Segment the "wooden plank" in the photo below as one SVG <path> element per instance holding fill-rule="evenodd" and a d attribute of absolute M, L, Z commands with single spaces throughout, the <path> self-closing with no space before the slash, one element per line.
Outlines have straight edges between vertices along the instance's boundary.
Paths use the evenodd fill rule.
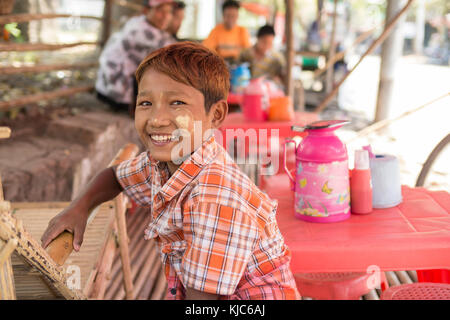
<path fill-rule="evenodd" d="M 417 273 L 415 270 L 410 270 L 406 271 L 411 279 L 412 279 L 413 282 L 418 282 Z"/>
<path fill-rule="evenodd" d="M 395 273 L 397 277 L 402 284 L 411 284 L 413 283 L 412 279 L 411 279 L 406 271 L 395 271 Z"/>
<path fill-rule="evenodd" d="M 8 52 L 17 51 L 21 52 L 30 51 L 52 51 L 79 46 L 86 45 L 98 45 L 100 42 L 93 42 L 85 41 L 81 42 L 66 44 L 55 44 L 33 43 L 0 43 L 0 51 Z"/>
<path fill-rule="evenodd" d="M 389 286 L 397 286 L 401 284 L 396 274 L 392 271 L 387 271 L 385 272 L 386 276 L 387 280 L 388 280 Z"/>
<path fill-rule="evenodd" d="M 53 91 L 30 95 L 20 98 L 14 100 L 6 101 L 0 101 L 0 111 L 6 111 L 14 107 L 20 107 L 25 105 L 30 104 L 36 103 L 43 100 L 49 100 L 53 99 L 67 96 L 71 96 L 77 93 L 85 92 L 90 91 L 94 89 L 94 85 L 90 85 L 86 86 L 80 86 L 71 88 L 59 89 Z"/>
<path fill-rule="evenodd" d="M 58 18 L 70 18 L 91 19 L 100 20 L 103 18 L 96 16 L 82 15 L 60 14 L 56 14 L 52 13 L 48 14 L 38 13 L 21 13 L 23 14 L 18 14 L 0 15 L 0 25 L 12 23 L 19 23 L 37 20 L 51 19 Z"/>
<path fill-rule="evenodd" d="M 88 295 L 89 298 L 102 300 L 104 297 L 105 292 L 107 285 L 107 277 L 111 269 L 112 264 L 116 245 L 115 240 L 113 233 L 110 233 L 110 235 L 104 251 L 103 257 L 97 268 L 98 270 L 93 286 L 92 293 Z"/>
<path fill-rule="evenodd" d="M 141 5 L 127 1 L 123 0 L 113 0 L 113 2 L 117 5 L 125 7 L 131 9 L 141 12 L 146 8 L 142 5 Z"/>
<path fill-rule="evenodd" d="M 374 289 L 370 291 L 365 295 L 363 295 L 363 299 L 366 300 L 380 300 L 380 298 L 377 293 L 375 289 Z"/>
<path fill-rule="evenodd" d="M 150 297 L 148 298 L 151 300 L 165 300 L 166 295 L 167 291 L 167 282 L 165 276 L 164 270 L 162 267 L 158 276 L 158 279 Z"/>
<path fill-rule="evenodd" d="M 140 268 L 148 254 L 146 253 L 151 251 L 155 245 L 155 241 L 145 241 L 142 235 L 144 230 L 138 230 L 141 225 L 142 219 L 137 219 L 141 217 L 139 217 L 138 212 L 136 212 L 137 217 L 135 225 L 131 226 L 130 232 L 133 236 L 130 243 L 131 252 L 130 253 L 130 258 L 132 262 L 131 269 L 131 275 L 132 281 Z M 118 291 L 121 290 L 121 284 L 123 284 L 123 273 L 120 273 L 121 265 L 120 259 L 117 259 L 114 266 L 112 271 L 111 276 L 112 281 L 110 283 L 105 296 L 106 299 L 113 299 L 118 296 Z M 140 216 L 143 218 L 143 215 Z"/>
<path fill-rule="evenodd" d="M 64 64 L 43 65 L 31 66 L 9 67 L 0 67 L 0 75 L 22 74 L 23 73 L 33 73 L 46 72 L 58 70 L 64 70 L 83 69 L 97 67 L 99 62 L 88 62 L 86 63 Z"/>

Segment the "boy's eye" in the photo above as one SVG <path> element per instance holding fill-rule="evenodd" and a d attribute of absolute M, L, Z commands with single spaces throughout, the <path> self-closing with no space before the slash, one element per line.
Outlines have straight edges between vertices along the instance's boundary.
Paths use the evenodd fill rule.
<path fill-rule="evenodd" d="M 147 101 L 140 101 L 138 104 L 138 106 L 145 106 L 143 107 L 147 106 L 151 106 L 152 104 L 151 102 Z"/>
<path fill-rule="evenodd" d="M 185 102 L 178 100 L 176 100 L 170 103 L 173 105 L 182 105 L 187 104 Z"/>

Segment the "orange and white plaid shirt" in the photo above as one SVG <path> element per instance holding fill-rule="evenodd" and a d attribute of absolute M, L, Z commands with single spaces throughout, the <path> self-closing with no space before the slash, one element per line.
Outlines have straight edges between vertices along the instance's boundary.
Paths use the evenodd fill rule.
<path fill-rule="evenodd" d="M 117 167 L 116 175 L 125 193 L 141 206 L 150 207 L 151 221 L 145 231 L 145 239 L 157 238 L 168 284 L 167 299 L 185 299 L 185 287 L 218 295 L 223 299 L 300 299 L 292 273 L 289 267 L 290 253 L 278 228 L 275 218 L 277 203 L 261 192 L 247 176 L 243 174 L 227 153 L 212 137 L 206 141 L 170 176 L 166 163 L 153 160 L 149 152 L 145 152 L 133 159 L 123 162 Z"/>

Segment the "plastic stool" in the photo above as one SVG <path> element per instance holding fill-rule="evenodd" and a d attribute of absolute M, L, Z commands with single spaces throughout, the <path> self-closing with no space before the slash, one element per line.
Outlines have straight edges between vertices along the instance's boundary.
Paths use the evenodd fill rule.
<path fill-rule="evenodd" d="M 434 283 L 414 283 L 412 284 L 406 284 L 392 287 L 383 292 L 381 296 L 381 300 L 450 300 L 450 284 Z"/>
<path fill-rule="evenodd" d="M 302 296 L 310 297 L 314 299 L 325 300 L 358 300 L 362 295 L 366 294 L 372 289 L 368 287 L 368 278 L 374 274 L 359 272 L 339 272 L 335 273 L 299 273 L 293 274 L 299 291 Z M 380 284 L 382 289 L 385 290 L 387 286 L 387 283 L 384 272 L 381 272 L 380 277 Z"/>

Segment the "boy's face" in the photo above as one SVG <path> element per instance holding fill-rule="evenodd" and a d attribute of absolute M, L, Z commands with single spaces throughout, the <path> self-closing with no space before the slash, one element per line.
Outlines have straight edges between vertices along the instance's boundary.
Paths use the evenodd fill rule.
<path fill-rule="evenodd" d="M 176 81 L 164 74 L 149 68 L 143 74 L 139 84 L 137 102 L 135 114 L 135 126 L 141 140 L 156 161 L 181 164 L 180 159 L 190 154 L 201 146 L 202 142 L 209 137 L 212 129 L 220 125 L 221 121 L 217 122 L 217 108 L 222 109 L 218 112 L 224 112 L 223 118 L 225 117 L 227 104 L 222 100 L 211 106 L 210 112 L 206 112 L 204 104 L 204 96 L 200 91 L 192 87 Z"/>
<path fill-rule="evenodd" d="M 163 4 L 156 7 L 150 8 L 146 13 L 147 20 L 157 28 L 161 30 L 166 30 L 168 27 L 171 21 L 173 14 L 173 5 L 171 4 Z"/>
<path fill-rule="evenodd" d="M 227 7 L 223 12 L 223 20 L 224 26 L 228 29 L 232 29 L 237 23 L 237 22 L 239 15 L 239 11 L 237 8 L 231 7 Z"/>
<path fill-rule="evenodd" d="M 258 51 L 259 51 L 263 54 L 264 54 L 271 50 L 273 46 L 274 36 L 272 35 L 265 35 L 260 37 L 259 37 L 256 44 Z"/>

